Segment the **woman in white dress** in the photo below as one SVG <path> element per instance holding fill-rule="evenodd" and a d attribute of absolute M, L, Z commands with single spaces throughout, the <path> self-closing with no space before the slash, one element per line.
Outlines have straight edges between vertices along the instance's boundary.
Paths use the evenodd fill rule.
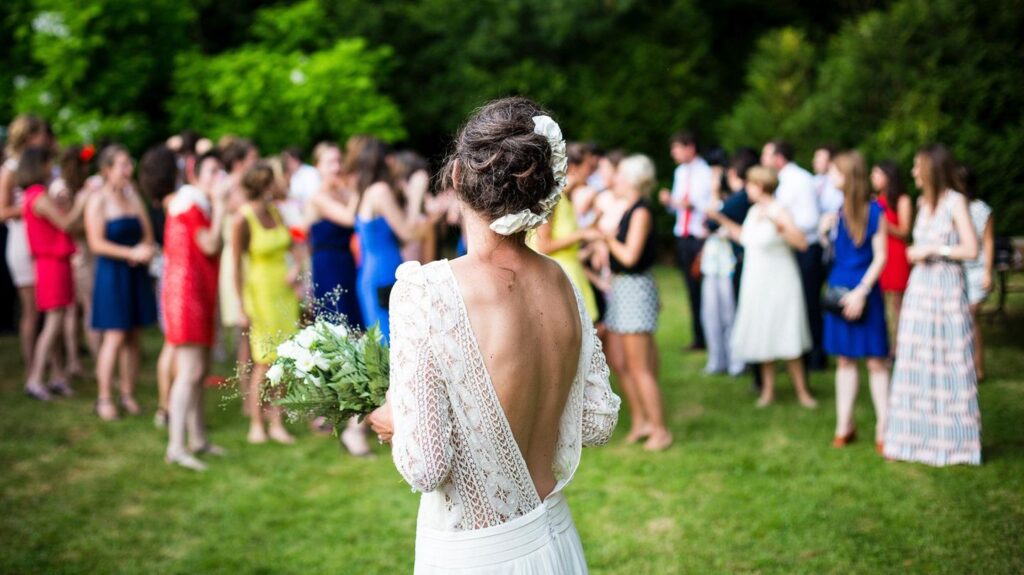
<path fill-rule="evenodd" d="M 760 364 L 763 385 L 757 405 L 763 408 L 774 401 L 775 360 L 785 360 L 800 402 L 804 407 L 813 408 L 817 405 L 806 386 L 806 375 L 801 358 L 811 347 L 811 339 L 798 268 L 793 251 L 806 249 L 806 239 L 784 208 L 776 203 L 773 195 L 778 183 L 776 172 L 769 168 L 755 167 L 748 170 L 747 193 L 753 204 L 741 226 L 722 216 L 718 220 L 744 248 L 744 268 L 735 321 L 732 331 L 732 352 L 736 359 L 751 364 Z"/>
<path fill-rule="evenodd" d="M 586 573 L 583 549 L 562 490 L 571 481 L 583 446 L 606 443 L 616 424 L 620 401 L 610 388 L 604 355 L 580 296 L 559 264 L 525 246 L 525 232 L 543 223 L 557 201 L 564 182 L 564 143 L 557 125 L 534 103 L 521 97 L 494 101 L 475 113 L 459 135 L 444 177 L 462 203 L 469 254 L 450 262 L 444 260 L 425 265 L 407 261 L 399 270 L 391 298 L 391 386 L 388 402 L 368 419 L 383 441 L 393 441 L 395 466 L 414 489 L 422 492 L 416 543 L 415 573 Z"/>

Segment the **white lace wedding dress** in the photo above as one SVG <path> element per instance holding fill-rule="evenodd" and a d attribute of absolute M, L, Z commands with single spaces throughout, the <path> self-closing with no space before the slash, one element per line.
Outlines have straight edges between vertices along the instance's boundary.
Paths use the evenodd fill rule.
<path fill-rule="evenodd" d="M 606 360 L 578 291 L 575 295 L 584 332 L 577 372 L 561 421 L 553 469 L 557 482 L 552 492 L 541 501 L 489 377 L 454 276 L 446 260 L 422 266 L 412 261 L 399 268 L 390 306 L 391 336 L 391 398 L 394 416 L 393 457 L 398 470 L 414 490 L 422 492 L 417 528 L 415 574 L 452 573 L 497 574 L 527 573 L 570 574 L 587 572 L 581 543 L 562 491 L 577 469 L 582 447 L 606 443 L 616 424 L 620 401 L 610 388 Z"/>

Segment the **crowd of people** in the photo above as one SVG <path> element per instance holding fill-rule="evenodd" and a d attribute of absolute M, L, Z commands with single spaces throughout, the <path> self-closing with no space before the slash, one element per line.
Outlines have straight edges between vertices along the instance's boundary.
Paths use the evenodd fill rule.
<path fill-rule="evenodd" d="M 919 150 L 911 173 L 920 195 L 916 207 L 904 187 L 902 169 L 890 160 L 870 166 L 857 151 L 815 150 L 812 174 L 795 163 L 795 149 L 783 140 L 768 142 L 762 150 L 711 151 L 701 157 L 694 135 L 681 131 L 669 140 L 675 167 L 672 188 L 658 191 L 655 164 L 646 156 L 574 142 L 567 145 L 567 185 L 547 221 L 528 236 L 529 246 L 559 262 L 574 282 L 595 325 L 631 415 L 627 441 L 658 452 L 673 444 L 659 387 L 659 360 L 654 338 L 661 305 L 652 269 L 658 258 L 654 210 L 666 209 L 674 215 L 675 250 L 693 320 L 690 349 L 707 351 L 706 373 L 753 374 L 760 408 L 775 402 L 776 362 L 786 364 L 801 406 L 815 408 L 807 371 L 824 369 L 829 355 L 836 357 L 836 448 L 856 440 L 853 410 L 858 388 L 858 362 L 865 359 L 876 416 L 875 445 L 885 457 L 939 465 L 980 462 L 980 418 L 976 395 L 985 367 L 975 315 L 992 282 L 992 211 L 976 197 L 972 175 L 940 144 Z M 251 141 L 234 136 L 211 141 L 186 131 L 144 153 L 137 169 L 129 151 L 119 145 L 59 147 L 45 121 L 26 114 L 11 123 L 0 178 L 0 216 L 7 225 L 6 261 L 18 293 L 26 394 L 41 401 L 72 393 L 71 378 L 83 375 L 78 343 L 83 336 L 96 361 L 97 415 L 107 421 L 142 412 L 133 392 L 139 374 L 139 329 L 159 323 L 166 340 L 156 366 L 160 400 L 154 421 L 168 430 L 167 462 L 203 470 L 199 455 L 224 453 L 205 434 L 202 397 L 213 354 L 234 345 L 244 398 L 251 443 L 295 441 L 263 386 L 278 343 L 316 315 L 361 329 L 376 325 L 389 338 L 389 299 L 402 262 L 438 260 L 446 234 L 460 235 L 460 207 L 452 189 L 433 190 L 428 163 L 412 151 L 396 151 L 372 136 L 354 136 L 344 144 L 321 142 L 307 165 L 296 148 L 265 158 Z M 343 444 L 355 455 L 369 455 L 364 426 L 353 420 L 342 434 Z"/>

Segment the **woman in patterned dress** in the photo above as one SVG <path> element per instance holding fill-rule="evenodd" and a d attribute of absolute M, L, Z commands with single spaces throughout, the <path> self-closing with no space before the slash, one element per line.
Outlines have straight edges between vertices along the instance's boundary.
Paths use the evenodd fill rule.
<path fill-rule="evenodd" d="M 908 257 L 913 266 L 903 304 L 884 448 L 886 458 L 943 466 L 954 464 L 981 464 L 981 418 L 978 404 L 972 326 L 962 262 L 977 258 L 978 244 L 964 196 L 954 189 L 960 187 L 951 154 L 943 145 L 934 145 L 918 151 L 914 161 L 913 175 L 918 188 L 922 190 L 913 236 L 915 242 L 908 249 Z"/>

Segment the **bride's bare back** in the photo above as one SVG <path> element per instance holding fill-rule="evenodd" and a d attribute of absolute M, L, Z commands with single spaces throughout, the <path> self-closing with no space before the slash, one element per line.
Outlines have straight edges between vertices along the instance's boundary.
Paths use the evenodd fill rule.
<path fill-rule="evenodd" d="M 555 261 L 526 250 L 513 260 L 497 265 L 469 257 L 458 258 L 451 263 L 483 360 L 494 386 L 496 393 L 541 500 L 555 488 L 556 480 L 552 469 L 561 418 L 579 365 L 582 336 L 579 311 L 573 289 L 563 270 Z"/>

